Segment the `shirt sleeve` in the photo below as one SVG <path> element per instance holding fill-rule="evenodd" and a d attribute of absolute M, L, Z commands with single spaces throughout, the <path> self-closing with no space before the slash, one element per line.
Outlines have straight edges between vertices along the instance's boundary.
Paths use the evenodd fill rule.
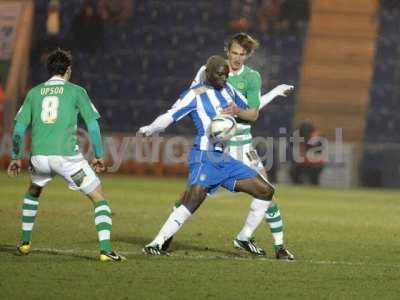
<path fill-rule="evenodd" d="M 102 143 L 100 128 L 98 123 L 96 119 L 94 119 L 89 123 L 87 125 L 88 133 L 89 133 L 96 158 L 100 158 L 103 157 L 104 153 Z"/>
<path fill-rule="evenodd" d="M 31 123 L 32 107 L 31 93 L 28 93 L 21 107 L 17 113 L 16 118 L 15 116 L 15 121 L 18 122 L 27 126 Z"/>
<path fill-rule="evenodd" d="M 13 132 L 12 139 L 13 146 L 12 147 L 12 158 L 13 160 L 17 159 L 21 159 L 23 155 L 23 151 L 22 147 L 24 138 L 24 136 L 27 126 L 26 124 L 23 124 L 17 121 Z"/>
<path fill-rule="evenodd" d="M 198 71 L 190 86 L 191 87 L 193 87 L 201 83 L 204 83 L 205 78 L 205 74 L 206 66 L 203 65 Z"/>
<path fill-rule="evenodd" d="M 248 101 L 244 95 L 233 87 L 231 84 L 227 84 L 227 89 L 228 93 L 232 98 L 235 104 L 239 107 L 243 109 L 247 109 L 249 108 Z"/>
<path fill-rule="evenodd" d="M 168 112 L 172 117 L 174 121 L 174 122 L 178 121 L 191 112 L 195 110 L 196 110 L 197 106 L 196 96 L 193 91 L 189 91 L 182 97 L 176 101 L 172 107 Z"/>
<path fill-rule="evenodd" d="M 252 71 L 248 76 L 248 83 L 247 97 L 249 108 L 259 108 L 260 104 L 261 88 L 261 77 L 259 73 L 255 71 Z"/>
<path fill-rule="evenodd" d="M 80 88 L 78 92 L 78 96 L 77 105 L 79 111 L 82 117 L 86 124 L 93 120 L 101 118 L 100 117 L 100 115 L 95 107 L 91 101 L 85 89 L 81 88 Z"/>

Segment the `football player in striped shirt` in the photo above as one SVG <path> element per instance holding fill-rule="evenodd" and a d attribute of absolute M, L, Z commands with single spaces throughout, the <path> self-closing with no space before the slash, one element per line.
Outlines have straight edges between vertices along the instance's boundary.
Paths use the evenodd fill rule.
<path fill-rule="evenodd" d="M 247 60 L 259 46 L 257 40 L 245 33 L 237 33 L 229 39 L 225 48 L 228 63 L 230 70 L 228 81 L 235 89 L 239 91 L 246 97 L 249 107 L 260 110 L 267 105 L 274 99 L 279 96 L 287 96 L 294 88 L 294 86 L 283 84 L 276 87 L 268 93 L 261 96 L 261 76 L 257 71 L 249 67 L 244 64 Z M 247 165 L 255 169 L 267 179 L 267 174 L 260 159 L 252 144 L 251 122 L 237 118 L 238 128 L 235 135 L 229 142 L 229 152 L 235 158 L 242 161 Z M 279 207 L 273 199 L 264 215 L 267 224 L 273 237 L 274 243 L 275 255 L 277 259 L 284 259 L 293 260 L 294 256 L 284 245 L 283 222 Z M 256 246 L 252 236 L 255 230 L 261 221 L 260 217 L 255 215 L 252 208 L 256 206 L 260 199 L 254 198 L 251 204 L 251 209 L 243 227 L 233 242 L 235 247 L 241 249 L 245 250 L 256 255 L 265 255 L 265 251 Z M 192 84 L 192 86 L 204 81 L 205 75 L 205 66 L 201 66 Z"/>
<path fill-rule="evenodd" d="M 120 261 L 125 258 L 113 251 L 110 239 L 112 225 L 111 210 L 102 192 L 100 180 L 79 151 L 76 134 L 78 113 L 81 115 L 87 126 L 96 157 L 92 162 L 95 171 L 99 172 L 104 170 L 103 152 L 100 129 L 97 119 L 101 117 L 89 98 L 85 89 L 68 81 L 71 75 L 72 55 L 68 52 L 58 49 L 49 55 L 47 62 L 47 68 L 51 76 L 49 80 L 36 86 L 29 91 L 23 104 L 15 118 L 16 123 L 13 133 L 12 159 L 8 167 L 8 174 L 13 177 L 19 174 L 21 167 L 21 160 L 23 153 L 21 146 L 27 126 L 32 125 L 32 145 L 30 161 L 31 171 L 31 182 L 23 201 L 21 242 L 17 249 L 23 255 L 29 254 L 31 250 L 31 235 L 39 205 L 39 198 L 44 187 L 52 180 L 55 175 L 60 175 L 67 181 L 71 189 L 84 192 L 94 205 L 94 218 L 100 246 L 100 253 L 99 260 L 104 261 Z"/>
<path fill-rule="evenodd" d="M 252 168 L 235 159 L 217 147 L 209 137 L 207 130 L 212 119 L 223 112 L 229 111 L 244 120 L 255 121 L 258 117 L 258 109 L 248 107 L 246 98 L 234 89 L 230 84 L 226 83 L 229 73 L 229 67 L 227 61 L 222 56 L 212 56 L 207 60 L 205 82 L 197 85 L 184 92 L 168 112 L 158 117 L 152 124 L 140 128 L 138 133 L 149 136 L 156 132 L 162 131 L 171 124 L 180 120 L 186 115 L 190 115 L 197 129 L 197 134 L 189 158 L 189 171 L 188 188 L 179 206 L 172 212 L 156 237 L 147 245 L 143 249 L 143 253 L 151 255 L 169 255 L 162 248 L 163 244 L 178 231 L 188 218 L 194 213 L 204 200 L 208 193 L 213 193 L 220 185 L 231 192 L 245 192 L 260 200 L 251 209 L 262 218 L 272 199 L 274 192 L 274 187 L 262 176 Z"/>
<path fill-rule="evenodd" d="M 257 41 L 249 35 L 245 33 L 237 33 L 228 42 L 225 49 L 230 72 L 227 80 L 235 89 L 239 91 L 246 97 L 249 107 L 260 110 L 273 101 L 276 97 L 281 96 L 285 97 L 295 88 L 290 85 L 282 84 L 276 87 L 269 92 L 261 96 L 261 76 L 257 71 L 243 64 L 247 60 L 259 46 Z M 237 130 L 235 135 L 229 142 L 229 151 L 230 155 L 256 170 L 264 177 L 267 178 L 266 172 L 260 159 L 252 144 L 251 122 L 237 118 Z M 264 217 L 274 239 L 275 258 L 280 259 L 294 260 L 294 256 L 284 245 L 283 222 L 279 207 L 275 201 L 271 200 L 268 207 L 264 213 Z M 255 214 L 253 208 L 257 206 L 260 200 L 255 197 L 251 204 L 251 209 L 243 227 L 233 242 L 235 247 L 249 252 L 255 255 L 262 256 L 266 255 L 265 251 L 257 246 L 252 236 L 255 230 L 263 219 L 262 216 Z M 205 70 L 207 66 L 202 66 L 197 73 L 191 85 L 192 87 L 205 81 L 206 74 Z M 164 243 L 163 249 L 167 251 L 172 238 Z M 180 204 L 181 200 L 177 200 L 176 207 Z"/>

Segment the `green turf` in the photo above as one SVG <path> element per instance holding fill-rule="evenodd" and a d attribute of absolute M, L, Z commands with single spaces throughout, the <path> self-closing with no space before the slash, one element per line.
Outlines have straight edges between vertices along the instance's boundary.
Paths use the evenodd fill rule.
<path fill-rule="evenodd" d="M 184 180 L 111 176 L 103 176 L 103 187 L 113 210 L 113 242 L 115 249 L 127 255 L 128 261 L 121 263 L 101 263 L 97 261 L 98 247 L 90 202 L 77 192 L 69 191 L 62 180 L 56 178 L 43 193 L 33 236 L 33 253 L 24 257 L 16 255 L 14 248 L 19 237 L 21 200 L 28 182 L 27 174 L 12 180 L 0 174 L 0 299 L 301 299 L 398 299 L 400 295 L 400 192 L 387 190 L 352 189 L 346 190 L 303 187 L 278 187 L 277 195 L 283 217 L 288 247 L 296 254 L 297 261 L 292 263 L 273 260 L 271 238 L 264 221 L 256 233 L 258 244 L 266 249 L 269 255 L 268 259 L 258 259 L 232 249 L 232 239 L 241 227 L 248 211 L 250 197 L 224 192 L 208 199 L 177 235 L 172 247 L 172 257 L 147 257 L 141 254 L 141 248 L 154 237 L 166 219 L 174 202 L 185 185 Z"/>

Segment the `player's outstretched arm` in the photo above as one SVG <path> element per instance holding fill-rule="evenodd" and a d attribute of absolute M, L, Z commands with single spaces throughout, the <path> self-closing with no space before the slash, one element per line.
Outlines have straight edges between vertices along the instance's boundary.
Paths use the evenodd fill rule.
<path fill-rule="evenodd" d="M 167 127 L 173 123 L 178 121 L 191 112 L 197 108 L 196 95 L 193 90 L 189 90 L 183 94 L 182 98 L 179 98 L 174 104 L 171 109 L 170 109 L 165 113 L 159 116 L 149 125 L 141 127 L 138 132 L 139 135 L 150 136 L 155 133 L 164 131 Z"/>
<path fill-rule="evenodd" d="M 150 136 L 156 133 L 164 131 L 169 125 L 173 123 L 174 120 L 170 112 L 165 113 L 159 116 L 149 125 L 141 127 L 138 132 L 139 135 Z"/>
<path fill-rule="evenodd" d="M 294 85 L 281 84 L 273 89 L 269 92 L 261 96 L 260 100 L 260 104 L 259 108 L 260 110 L 267 105 L 273 101 L 276 97 L 281 96 L 285 97 L 289 95 L 294 89 Z"/>

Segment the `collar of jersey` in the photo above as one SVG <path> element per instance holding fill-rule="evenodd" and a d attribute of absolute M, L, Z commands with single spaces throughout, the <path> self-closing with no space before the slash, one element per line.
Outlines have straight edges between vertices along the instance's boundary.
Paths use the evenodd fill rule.
<path fill-rule="evenodd" d="M 65 81 L 65 79 L 60 76 L 55 75 L 51 77 L 48 81 L 53 81 L 54 80 L 61 81 Z"/>
<path fill-rule="evenodd" d="M 237 72 L 236 73 L 230 72 L 229 75 L 230 76 L 240 75 L 244 70 L 244 65 L 242 65 L 241 69 Z"/>

